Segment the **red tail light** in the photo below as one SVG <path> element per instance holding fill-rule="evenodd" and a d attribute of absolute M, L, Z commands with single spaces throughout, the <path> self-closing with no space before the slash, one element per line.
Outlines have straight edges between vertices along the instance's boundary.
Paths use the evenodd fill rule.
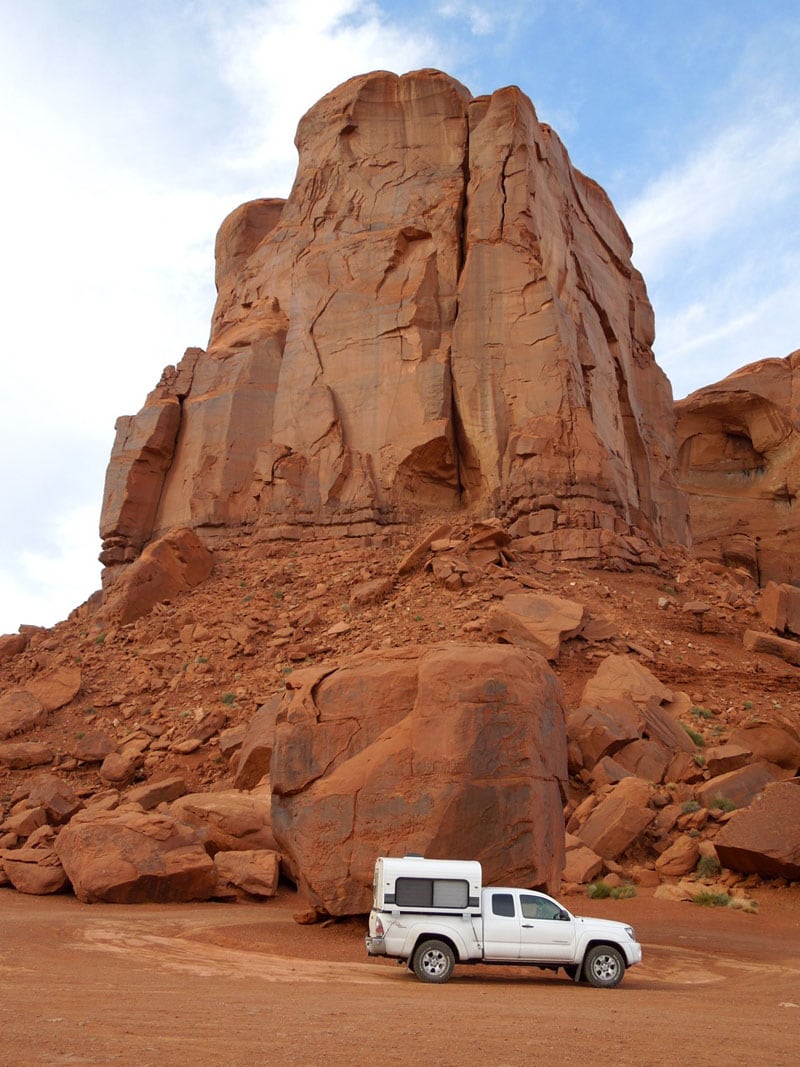
<path fill-rule="evenodd" d="M 376 917 L 375 922 L 375 936 L 384 936 L 385 931 L 380 917 Z"/>

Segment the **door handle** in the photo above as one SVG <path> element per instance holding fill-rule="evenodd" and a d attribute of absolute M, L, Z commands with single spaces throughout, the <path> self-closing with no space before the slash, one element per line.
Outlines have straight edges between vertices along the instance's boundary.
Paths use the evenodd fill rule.
<path fill-rule="evenodd" d="M 529 924 L 522 924 L 522 928 L 534 928 L 534 924 L 533 924 L 527 923 Z"/>

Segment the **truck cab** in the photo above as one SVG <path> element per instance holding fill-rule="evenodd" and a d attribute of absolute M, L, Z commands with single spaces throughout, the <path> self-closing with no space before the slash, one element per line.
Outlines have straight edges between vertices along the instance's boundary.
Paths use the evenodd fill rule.
<path fill-rule="evenodd" d="M 572 960 L 576 940 L 575 921 L 572 915 L 552 898 L 541 893 L 515 888 L 489 888 L 483 890 L 482 906 L 483 924 L 483 950 L 485 958 L 499 961 L 528 960 Z"/>

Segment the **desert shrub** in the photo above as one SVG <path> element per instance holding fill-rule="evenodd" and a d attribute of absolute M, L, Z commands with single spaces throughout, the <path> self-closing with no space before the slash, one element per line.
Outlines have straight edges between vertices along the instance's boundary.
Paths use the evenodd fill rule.
<path fill-rule="evenodd" d="M 725 812 L 729 812 L 736 809 L 736 803 L 729 798 L 724 796 L 717 796 L 712 799 L 709 804 L 709 807 L 715 809 Z"/>
<path fill-rule="evenodd" d="M 758 911 L 758 903 L 754 900 L 742 897 L 732 897 L 729 904 L 730 908 L 750 913 L 754 913 Z"/>
<path fill-rule="evenodd" d="M 716 892 L 704 890 L 692 896 L 693 902 L 702 906 L 711 907 L 726 907 L 730 905 L 732 899 L 728 893 L 724 892 Z"/>
<path fill-rule="evenodd" d="M 612 886 L 603 880 L 599 880 L 587 886 L 587 896 L 591 899 L 605 899 L 611 897 L 612 893 Z"/>
<path fill-rule="evenodd" d="M 721 865 L 716 856 L 710 855 L 700 857 L 695 870 L 696 874 L 701 877 L 716 877 L 721 871 Z"/>
<path fill-rule="evenodd" d="M 682 803 L 681 808 L 683 814 L 689 814 L 699 811 L 701 806 L 697 800 L 687 800 Z"/>
<path fill-rule="evenodd" d="M 702 706 L 693 706 L 690 713 L 697 718 L 701 718 L 707 720 L 714 717 L 714 712 Z"/>
<path fill-rule="evenodd" d="M 693 729 L 685 723 L 682 723 L 683 728 L 692 741 L 699 747 L 705 747 L 705 740 L 701 734 Z"/>
<path fill-rule="evenodd" d="M 612 888 L 610 895 L 612 899 L 628 899 L 637 896 L 637 891 L 635 885 L 627 884 L 622 886 Z"/>
<path fill-rule="evenodd" d="M 226 692 L 221 695 L 220 700 L 223 704 L 228 705 L 232 705 L 235 703 L 236 697 L 235 693 L 230 692 Z"/>

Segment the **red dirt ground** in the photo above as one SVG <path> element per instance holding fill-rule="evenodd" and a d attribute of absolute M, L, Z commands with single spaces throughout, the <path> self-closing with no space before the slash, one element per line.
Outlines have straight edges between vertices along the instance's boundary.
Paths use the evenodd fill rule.
<path fill-rule="evenodd" d="M 795 1065 L 800 1031 L 800 900 L 795 890 L 765 887 L 753 893 L 760 905 L 757 915 L 653 900 L 643 889 L 635 899 L 602 902 L 566 897 L 571 910 L 632 921 L 644 946 L 644 959 L 613 992 L 575 985 L 562 976 L 525 968 L 460 967 L 445 987 L 423 985 L 391 961 L 367 959 L 363 945 L 364 921 L 354 919 L 322 927 L 297 926 L 290 917 L 297 901 L 288 889 L 270 904 L 86 906 L 67 896 L 36 898 L 0 889 L 0 1064 L 18 1066 L 111 1064 L 138 1067 L 213 1064 L 219 1067 L 406 1064 L 557 1067 L 592 1062 L 626 1065 Z"/>

